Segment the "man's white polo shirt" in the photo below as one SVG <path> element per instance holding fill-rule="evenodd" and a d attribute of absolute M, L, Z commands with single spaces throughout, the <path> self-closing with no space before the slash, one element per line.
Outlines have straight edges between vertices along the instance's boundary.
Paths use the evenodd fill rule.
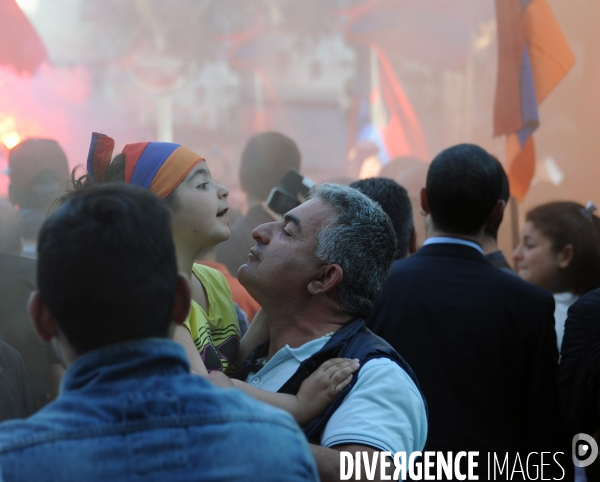
<path fill-rule="evenodd" d="M 367 445 L 393 454 L 400 451 L 412 452 L 422 450 L 425 444 L 427 432 L 427 420 L 423 401 L 417 388 L 406 372 L 390 359 L 380 358 L 368 362 L 360 368 L 357 382 L 339 407 L 330 418 L 321 435 L 321 445 L 328 447 L 351 444 Z M 246 382 L 256 387 L 267 391 L 276 392 L 296 372 L 300 363 L 318 351 L 329 341 L 329 337 L 323 337 L 311 341 L 293 350 L 287 345 L 277 352 L 259 371 L 248 376 Z"/>

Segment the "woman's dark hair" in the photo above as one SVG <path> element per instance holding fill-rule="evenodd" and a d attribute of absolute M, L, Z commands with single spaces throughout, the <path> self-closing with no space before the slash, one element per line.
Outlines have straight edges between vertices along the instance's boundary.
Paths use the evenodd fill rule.
<path fill-rule="evenodd" d="M 62 205 L 71 191 L 80 189 L 99 184 L 86 171 L 83 175 L 79 175 L 79 169 L 83 167 L 80 165 L 73 169 L 71 173 L 71 180 L 66 192 L 56 201 L 56 207 Z M 107 169 L 106 178 L 102 183 L 124 182 L 125 178 L 125 171 L 126 163 L 124 154 L 120 153 L 113 159 Z M 176 212 L 179 206 L 175 188 L 164 200 L 171 211 Z"/>
<path fill-rule="evenodd" d="M 550 239 L 554 251 L 558 252 L 570 243 L 573 247 L 573 256 L 571 261 L 561 274 L 557 288 L 558 292 L 571 292 L 577 295 L 581 295 L 600 286 L 600 218 L 592 214 L 591 210 L 575 202 L 553 202 L 538 206 L 527 213 L 526 220 L 530 222 L 545 236 Z"/>

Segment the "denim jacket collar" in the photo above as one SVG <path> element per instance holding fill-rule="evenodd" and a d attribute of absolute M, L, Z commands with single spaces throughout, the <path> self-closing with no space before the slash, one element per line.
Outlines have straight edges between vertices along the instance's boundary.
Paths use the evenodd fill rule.
<path fill-rule="evenodd" d="M 148 338 L 115 344 L 96 349 L 77 358 L 67 370 L 61 383 L 60 393 L 80 389 L 98 384 L 111 383 L 129 377 L 143 377 L 154 374 L 181 373 L 186 373 L 190 370 L 188 361 L 183 348 L 178 344 L 166 338 Z"/>

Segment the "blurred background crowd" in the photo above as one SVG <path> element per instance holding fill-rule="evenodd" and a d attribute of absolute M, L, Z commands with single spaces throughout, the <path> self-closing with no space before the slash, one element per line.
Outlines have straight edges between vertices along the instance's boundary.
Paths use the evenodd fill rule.
<path fill-rule="evenodd" d="M 302 153 L 302 172 L 317 182 L 347 177 L 353 180 L 378 174 L 398 179 L 407 168 L 415 169 L 402 177 L 418 178 L 418 162 L 426 164 L 439 150 L 461 141 L 479 144 L 506 164 L 512 155 L 504 137 L 522 127 L 513 117 L 522 113 L 509 98 L 517 99 L 506 39 L 532 40 L 562 68 L 558 79 L 538 80 L 548 66 L 544 59 L 536 61 L 536 46 L 530 53 L 539 111 L 521 124 L 535 132 L 535 153 L 524 186 L 518 189 L 520 224 L 527 210 L 544 202 L 565 198 L 583 203 L 594 198 L 598 167 L 595 158 L 600 140 L 592 131 L 599 115 L 600 55 L 597 48 L 600 7 L 594 0 L 547 1 L 554 24 L 539 9 L 523 15 L 521 32 L 516 31 L 502 2 L 467 0 L 312 0 L 300 3 L 289 0 L 223 1 L 97 0 L 13 0 L 2 2 L 0 57 L 0 167 L 7 168 L 8 150 L 29 137 L 53 138 L 63 147 L 71 168 L 84 162 L 91 130 L 114 135 L 118 150 L 130 140 L 158 140 L 179 142 L 205 155 L 216 178 L 231 190 L 230 205 L 244 213 L 247 207 L 238 176 L 241 153 L 249 136 L 262 130 L 276 130 L 294 139 Z M 500 245 L 507 254 L 515 247 L 509 221 L 500 230 Z M 0 174 L 0 195 L 7 195 L 8 177 Z"/>
<path fill-rule="evenodd" d="M 226 265 L 235 300 L 250 322 L 259 307 L 234 279 L 251 243 L 250 230 L 269 219 L 264 202 L 290 168 L 317 183 L 331 182 L 347 184 L 373 177 L 389 178 L 405 188 L 412 206 L 415 234 L 399 257 L 420 247 L 426 237 L 418 199 L 431 159 L 444 148 L 459 143 L 479 144 L 501 162 L 507 175 L 504 220 L 489 233 L 493 242 L 486 254 L 501 251 L 504 268 L 555 294 L 557 334 L 560 349 L 568 307 L 581 295 L 600 286 L 599 222 L 594 212 L 598 196 L 600 138 L 595 131 L 600 121 L 600 8 L 598 0 L 304 0 L 1 0 L 0 5 L 0 217 L 0 252 L 11 257 L 13 277 L 0 278 L 3 299 L 18 301 L 35 287 L 35 264 L 22 258 L 35 258 L 35 239 L 53 198 L 63 188 L 73 168 L 85 163 L 91 131 L 104 132 L 115 138 L 117 153 L 129 142 L 160 141 L 182 143 L 205 157 L 215 180 L 229 188 L 231 239 L 204 256 L 207 263 Z M 0 336 L 21 352 L 34 389 L 33 403 L 38 407 L 54 396 L 61 371 L 54 356 L 28 330 L 25 311 L 4 301 L 0 309 Z"/>

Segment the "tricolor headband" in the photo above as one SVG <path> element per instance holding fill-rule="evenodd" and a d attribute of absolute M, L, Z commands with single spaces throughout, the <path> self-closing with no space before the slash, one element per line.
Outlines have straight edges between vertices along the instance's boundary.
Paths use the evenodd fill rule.
<path fill-rule="evenodd" d="M 168 196 L 181 182 L 194 166 L 204 159 L 186 147 L 178 144 L 162 142 L 145 142 L 145 143 L 126 144 L 122 152 L 125 157 L 125 182 L 143 187 L 163 198 Z M 114 140 L 107 136 L 97 133 L 93 133 L 87 165 L 88 172 L 96 182 L 101 182 L 105 180 L 106 174 L 114 148 Z"/>

